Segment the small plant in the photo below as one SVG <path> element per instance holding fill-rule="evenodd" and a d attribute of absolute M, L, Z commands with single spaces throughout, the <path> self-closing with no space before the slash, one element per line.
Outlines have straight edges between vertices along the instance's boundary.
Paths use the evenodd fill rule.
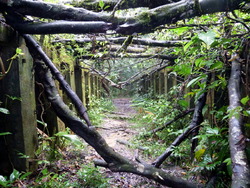
<path fill-rule="evenodd" d="M 82 169 L 77 172 L 77 177 L 78 175 L 79 185 L 78 183 L 77 187 L 83 187 L 100 188 L 105 188 L 110 187 L 108 181 L 110 179 L 103 177 L 103 176 L 98 170 L 98 169 L 93 166 L 89 165 L 85 165 L 87 166 L 83 166 Z"/>
<path fill-rule="evenodd" d="M 0 186 L 5 188 L 6 187 L 14 187 L 16 186 L 12 186 L 18 181 L 24 180 L 32 173 L 30 172 L 22 173 L 18 171 L 15 168 L 12 173 L 11 173 L 9 177 L 5 177 L 0 175 Z"/>
<path fill-rule="evenodd" d="M 111 100 L 102 98 L 98 99 L 93 96 L 90 101 L 88 113 L 90 118 L 93 125 L 99 125 L 104 117 L 104 112 L 114 111 L 114 106 Z"/>

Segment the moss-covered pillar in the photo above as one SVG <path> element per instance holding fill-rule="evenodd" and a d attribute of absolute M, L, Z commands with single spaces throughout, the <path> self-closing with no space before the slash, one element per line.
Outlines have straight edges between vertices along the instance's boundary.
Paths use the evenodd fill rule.
<path fill-rule="evenodd" d="M 97 96 L 100 100 L 101 96 L 101 77 L 99 76 L 97 76 Z"/>
<path fill-rule="evenodd" d="M 88 107 L 90 102 L 91 94 L 90 78 L 90 73 L 87 71 L 84 72 L 85 80 L 85 94 L 86 106 Z"/>
<path fill-rule="evenodd" d="M 33 67 L 33 61 L 26 47 L 23 39 L 16 35 L 16 33 L 12 32 L 0 24 L 0 56 L 3 61 L 6 70 L 10 66 L 10 70 L 6 76 L 0 80 L 0 100 L 2 103 L 1 107 L 7 108 L 11 114 L 5 115 L 7 114 L 0 113 L 0 132 L 10 132 L 10 135 L 0 136 L 0 174 L 8 174 L 12 172 L 13 168 L 22 171 L 32 170 L 36 166 L 33 159 L 35 158 L 35 152 L 37 145 L 36 114 Z M 21 49 L 23 54 L 13 60 L 12 65 L 9 59 L 15 55 L 17 47 Z"/>
<path fill-rule="evenodd" d="M 168 74 L 167 69 L 164 69 L 164 93 L 167 94 L 168 92 Z"/>
<path fill-rule="evenodd" d="M 77 60 L 74 72 L 75 72 L 75 85 L 76 93 L 83 103 L 85 107 L 86 106 L 85 91 L 85 82 L 84 69 L 81 68 L 77 65 L 79 64 L 78 60 Z"/>

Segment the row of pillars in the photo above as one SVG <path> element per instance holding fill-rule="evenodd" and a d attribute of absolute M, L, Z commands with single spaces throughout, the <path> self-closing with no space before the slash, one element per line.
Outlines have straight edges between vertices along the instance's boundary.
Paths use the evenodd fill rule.
<path fill-rule="evenodd" d="M 172 74 L 168 73 L 171 72 L 167 69 L 162 69 L 162 70 L 155 72 L 152 74 L 143 76 L 139 85 L 139 92 L 140 94 L 144 94 L 149 93 L 154 96 L 159 95 L 163 95 L 168 93 L 173 86 L 177 84 L 177 82 L 176 77 Z"/>
<path fill-rule="evenodd" d="M 13 169 L 21 171 L 33 171 L 36 167 L 35 151 L 36 151 L 38 145 L 37 120 L 42 120 L 48 124 L 48 136 L 52 135 L 57 132 L 65 129 L 64 125 L 57 117 L 46 100 L 45 96 L 40 95 L 43 89 L 39 83 L 39 79 L 35 78 L 33 67 L 33 60 L 29 53 L 24 40 L 15 32 L 10 28 L 7 27 L 0 22 L 0 55 L 5 71 L 10 67 L 9 72 L 5 75 L 0 75 L 0 109 L 8 109 L 9 114 L 5 114 L 0 111 L 0 175 L 7 175 L 11 173 Z M 97 75 L 89 72 L 88 70 L 79 68 L 78 62 L 65 62 L 70 66 L 64 73 L 65 78 L 84 104 L 88 109 L 91 99 L 100 98 L 103 94 L 101 87 L 103 80 Z M 74 108 L 66 95 L 58 86 L 61 95 L 65 103 L 69 105 L 74 111 Z M 11 59 L 16 53 L 17 48 L 21 49 L 23 54 L 16 58 L 11 64 Z M 0 73 L 4 72 L 1 65 L 0 67 Z M 9 132 L 10 134 L 3 136 L 3 134 Z"/>

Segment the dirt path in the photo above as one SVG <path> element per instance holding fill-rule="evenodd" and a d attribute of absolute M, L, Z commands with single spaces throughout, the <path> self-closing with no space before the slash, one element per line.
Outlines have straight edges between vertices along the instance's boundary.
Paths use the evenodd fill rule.
<path fill-rule="evenodd" d="M 131 106 L 130 98 L 118 98 L 112 100 L 116 108 L 115 112 L 108 114 L 101 126 L 97 129 L 100 133 L 105 139 L 110 146 L 116 151 L 122 155 L 132 160 L 135 158 L 135 151 L 131 149 L 127 146 L 121 143 L 121 142 L 125 143 L 130 141 L 129 140 L 138 132 L 132 128 L 133 124 L 128 121 L 136 115 L 136 112 Z M 136 175 L 125 173 L 114 173 L 107 169 L 103 169 L 103 173 L 105 173 L 110 179 L 111 187 L 128 188 L 136 187 L 141 188 L 153 187 L 155 188 L 160 187 L 164 187 L 157 184 L 153 181 L 151 181 L 146 178 L 141 177 Z M 92 157 L 96 156 L 95 153 Z"/>

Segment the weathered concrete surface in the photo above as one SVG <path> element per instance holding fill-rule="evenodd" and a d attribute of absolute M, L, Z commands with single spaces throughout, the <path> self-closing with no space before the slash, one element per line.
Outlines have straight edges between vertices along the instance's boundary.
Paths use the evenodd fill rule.
<path fill-rule="evenodd" d="M 35 158 L 34 153 L 37 146 L 36 116 L 34 84 L 33 67 L 33 61 L 26 48 L 23 40 L 14 32 L 0 23 L 0 55 L 4 63 L 5 69 L 7 70 L 10 63 L 10 58 L 14 56 L 16 52 L 16 48 L 20 48 L 24 54 L 13 60 L 9 73 L 0 81 L 0 101 L 3 102 L 2 106 L 6 107 L 11 113 L 7 115 L 0 113 L 0 132 L 10 132 L 12 135 L 0 136 L 0 174 L 9 174 L 14 168 L 21 171 L 29 170 L 34 167 L 33 159 Z M 27 159 L 23 156 L 29 157 Z"/>

